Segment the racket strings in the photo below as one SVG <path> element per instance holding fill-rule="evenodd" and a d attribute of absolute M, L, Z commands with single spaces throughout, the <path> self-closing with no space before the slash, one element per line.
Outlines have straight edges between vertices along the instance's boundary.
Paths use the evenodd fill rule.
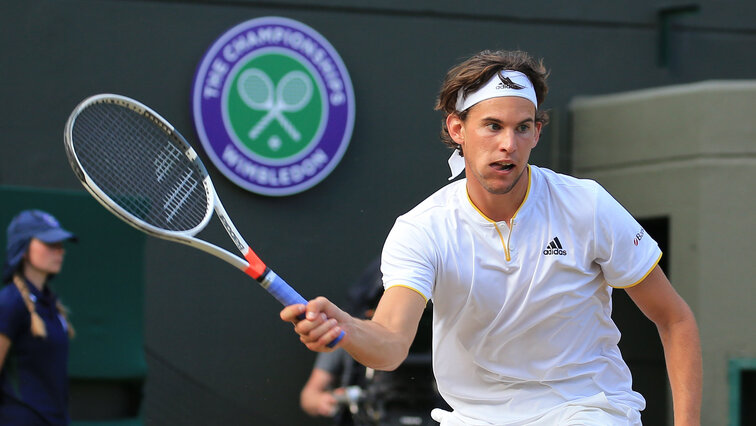
<path fill-rule="evenodd" d="M 109 103 L 95 103 L 82 110 L 74 123 L 72 137 L 75 152 L 83 169 L 94 183 L 119 206 L 137 218 L 153 226 L 170 231 L 189 231 L 199 226 L 210 212 L 209 200 L 202 181 L 204 176 L 196 164 L 184 155 L 185 147 L 174 137 L 163 130 L 157 123 L 146 116 L 121 105 Z"/>

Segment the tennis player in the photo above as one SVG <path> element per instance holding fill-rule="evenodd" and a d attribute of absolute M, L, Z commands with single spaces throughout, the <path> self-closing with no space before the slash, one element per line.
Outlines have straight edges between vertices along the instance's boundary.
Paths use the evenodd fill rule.
<path fill-rule="evenodd" d="M 657 244 L 631 215 L 597 183 L 564 175 L 527 163 L 549 115 L 540 108 L 548 91 L 544 64 L 521 51 L 483 51 L 449 70 L 439 94 L 437 109 L 443 111 L 442 140 L 454 149 L 450 163 L 453 178 L 464 169 L 467 176 L 445 186 L 398 219 L 386 240 L 381 259 L 385 292 L 371 321 L 353 318 L 325 298 L 319 297 L 305 305 L 292 305 L 281 311 L 281 319 L 293 322 L 302 342 L 312 351 L 329 351 L 326 345 L 344 330 L 347 336 L 338 344 L 360 362 L 375 369 L 395 369 L 407 354 L 426 302 L 433 299 L 433 361 L 438 389 L 454 412 L 435 410 L 430 414 L 443 425 L 638 425 L 646 400 L 632 389 L 631 374 L 617 347 L 621 335 L 611 318 L 611 290 L 623 289 L 658 329 L 663 345 L 673 398 L 675 425 L 699 425 L 702 371 L 698 327 L 689 307 L 673 288 L 658 264 L 662 254 Z M 304 321 L 296 317 L 306 312 Z"/>

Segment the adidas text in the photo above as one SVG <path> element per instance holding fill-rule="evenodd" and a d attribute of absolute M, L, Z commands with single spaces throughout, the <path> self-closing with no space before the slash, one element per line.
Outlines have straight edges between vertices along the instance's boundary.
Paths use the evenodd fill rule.
<path fill-rule="evenodd" d="M 567 255 L 567 251 L 563 249 L 556 249 L 548 248 L 543 251 L 544 256 L 545 255 L 563 255 L 561 256 Z"/>

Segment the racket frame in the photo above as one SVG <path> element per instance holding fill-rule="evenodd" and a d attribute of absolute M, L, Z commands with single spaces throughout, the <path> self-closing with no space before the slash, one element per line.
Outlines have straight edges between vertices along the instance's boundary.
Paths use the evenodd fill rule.
<path fill-rule="evenodd" d="M 75 173 L 87 191 L 99 202 L 112 213 L 131 226 L 152 236 L 191 246 L 216 256 L 242 270 L 249 268 L 249 263 L 220 247 L 194 237 L 198 233 L 208 225 L 214 210 L 239 250 L 243 253 L 248 246 L 239 232 L 229 218 L 218 198 L 207 171 L 202 162 L 197 160 L 197 154 L 180 133 L 158 113 L 146 106 L 120 95 L 110 94 L 100 94 L 85 99 L 74 109 L 65 126 L 64 138 L 68 160 Z M 73 129 L 77 117 L 84 109 L 95 103 L 112 103 L 131 109 L 158 124 L 168 136 L 172 138 L 182 148 L 182 152 L 202 173 L 202 184 L 208 200 L 207 208 L 202 221 L 192 229 L 181 231 L 172 231 L 156 227 L 138 218 L 123 208 L 102 190 L 87 173 L 76 156 L 73 138 Z"/>
<path fill-rule="evenodd" d="M 117 94 L 104 93 L 88 97 L 78 104 L 69 116 L 64 129 L 64 143 L 68 160 L 75 174 L 85 188 L 99 203 L 116 216 L 131 226 L 157 238 L 176 242 L 196 248 L 221 259 L 241 270 L 256 280 L 280 302 L 286 306 L 299 303 L 307 304 L 306 300 L 262 261 L 251 248 L 233 223 L 219 199 L 208 172 L 196 152 L 183 136 L 162 116 L 147 106 L 133 99 Z M 123 208 L 102 190 L 87 173 L 77 157 L 73 136 L 73 128 L 77 118 L 84 109 L 95 103 L 110 103 L 128 108 L 147 118 L 155 124 L 180 147 L 182 152 L 198 169 L 202 177 L 201 181 L 208 201 L 204 217 L 200 223 L 191 229 L 183 231 L 172 231 L 156 227 L 140 219 Z M 212 217 L 214 211 L 222 225 L 244 258 L 243 259 L 223 248 L 195 237 L 196 234 L 206 227 Z M 345 336 L 343 330 L 340 335 L 326 346 L 333 347 Z"/>

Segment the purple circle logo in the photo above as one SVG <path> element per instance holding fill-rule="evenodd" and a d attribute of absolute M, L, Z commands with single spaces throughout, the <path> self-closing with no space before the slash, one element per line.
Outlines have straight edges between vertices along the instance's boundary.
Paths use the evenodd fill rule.
<path fill-rule="evenodd" d="M 285 196 L 305 191 L 323 180 L 339 163 L 350 142 L 354 123 L 355 103 L 351 80 L 342 60 L 329 42 L 313 29 L 297 21 L 279 17 L 264 17 L 247 21 L 232 28 L 219 37 L 202 58 L 195 76 L 192 96 L 194 121 L 199 138 L 212 161 L 225 176 L 238 185 L 255 193 L 272 196 Z"/>

